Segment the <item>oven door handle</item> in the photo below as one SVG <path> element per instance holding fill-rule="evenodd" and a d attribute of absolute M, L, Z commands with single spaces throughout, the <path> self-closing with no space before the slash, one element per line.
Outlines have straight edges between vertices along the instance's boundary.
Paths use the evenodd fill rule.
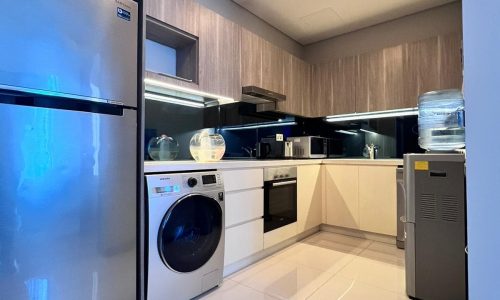
<path fill-rule="evenodd" d="M 278 182 L 272 183 L 272 185 L 273 187 L 280 186 L 295 184 L 297 183 L 297 180 L 291 180 L 289 181 Z"/>

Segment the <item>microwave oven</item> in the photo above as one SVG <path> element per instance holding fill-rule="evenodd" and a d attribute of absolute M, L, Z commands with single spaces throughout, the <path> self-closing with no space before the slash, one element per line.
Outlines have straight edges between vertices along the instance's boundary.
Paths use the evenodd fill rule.
<path fill-rule="evenodd" d="M 315 136 L 303 136 L 299 137 L 290 137 L 286 140 L 293 142 L 293 156 L 296 158 L 326 158 L 328 153 L 328 139 L 323 137 Z"/>

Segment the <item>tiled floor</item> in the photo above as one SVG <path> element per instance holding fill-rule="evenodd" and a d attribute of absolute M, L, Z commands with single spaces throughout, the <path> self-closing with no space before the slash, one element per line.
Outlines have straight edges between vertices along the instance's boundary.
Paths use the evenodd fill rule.
<path fill-rule="evenodd" d="M 323 299 L 327 300 L 340 299 L 344 300 L 355 299 L 385 300 L 400 299 L 408 299 L 405 294 L 404 252 L 392 245 L 325 232 L 320 232 L 226 278 L 222 285 L 200 299 L 212 300 L 219 299 L 223 300 L 268 299 Z"/>

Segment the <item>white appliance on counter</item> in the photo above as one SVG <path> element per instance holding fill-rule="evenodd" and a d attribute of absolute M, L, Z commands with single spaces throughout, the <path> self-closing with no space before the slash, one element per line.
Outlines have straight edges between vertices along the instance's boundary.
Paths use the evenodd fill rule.
<path fill-rule="evenodd" d="M 296 158 L 326 158 L 328 154 L 328 139 L 323 137 L 315 136 L 302 136 L 300 137 L 288 137 L 287 140 L 293 142 L 293 156 Z"/>
<path fill-rule="evenodd" d="M 186 300 L 197 296 L 219 285 L 223 280 L 224 250 L 224 188 L 221 173 L 214 171 L 208 172 L 146 175 L 147 193 L 147 207 L 149 222 L 148 234 L 147 285 L 148 300 L 156 300 L 173 299 Z"/>

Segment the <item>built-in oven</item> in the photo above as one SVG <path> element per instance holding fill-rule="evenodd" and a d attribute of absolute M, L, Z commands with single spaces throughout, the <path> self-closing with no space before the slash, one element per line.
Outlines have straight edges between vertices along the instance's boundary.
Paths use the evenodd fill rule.
<path fill-rule="evenodd" d="M 297 167 L 280 167 L 278 168 L 268 168 L 264 169 L 264 233 L 274 230 L 297 221 Z"/>

